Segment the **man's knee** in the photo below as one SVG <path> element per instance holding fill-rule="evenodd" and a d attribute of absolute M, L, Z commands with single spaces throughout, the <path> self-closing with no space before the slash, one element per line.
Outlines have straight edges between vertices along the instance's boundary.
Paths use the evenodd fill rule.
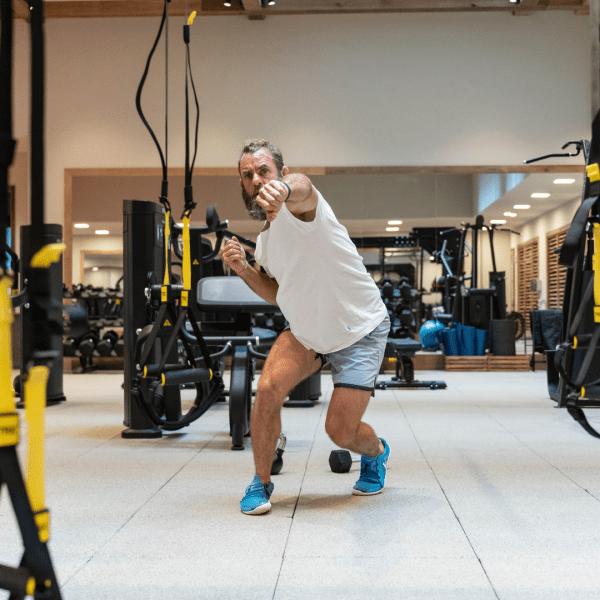
<path fill-rule="evenodd" d="M 325 425 L 325 429 L 327 434 L 333 442 L 334 444 L 345 449 L 354 437 L 356 430 L 345 421 L 327 417 Z"/>
<path fill-rule="evenodd" d="M 283 383 L 274 378 L 262 375 L 259 380 L 257 387 L 256 399 L 255 404 L 265 408 L 280 408 L 282 405 L 288 392 L 284 388 Z"/>

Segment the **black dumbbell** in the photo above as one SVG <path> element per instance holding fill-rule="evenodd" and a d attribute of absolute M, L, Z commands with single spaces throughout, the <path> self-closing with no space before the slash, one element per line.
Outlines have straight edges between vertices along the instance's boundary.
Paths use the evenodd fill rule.
<path fill-rule="evenodd" d="M 63 341 L 63 355 L 66 357 L 75 357 L 79 344 L 79 340 L 70 337 Z"/>
<path fill-rule="evenodd" d="M 336 473 L 345 473 L 349 472 L 353 463 L 361 460 L 361 456 L 353 457 L 348 450 L 333 450 L 330 455 L 329 462 L 331 470 Z"/>
<path fill-rule="evenodd" d="M 78 349 L 80 354 L 84 357 L 90 357 L 94 352 L 96 348 L 99 341 L 99 337 L 96 331 L 89 331 L 83 338 L 80 344 Z"/>
<path fill-rule="evenodd" d="M 119 338 L 118 334 L 112 330 L 104 334 L 103 338 L 97 345 L 96 349 L 99 355 L 105 357 L 110 356 Z"/>
<path fill-rule="evenodd" d="M 279 474 L 283 466 L 283 461 L 282 457 L 286 444 L 286 438 L 285 434 L 281 433 L 279 438 L 272 465 L 270 474 L 273 475 Z"/>
<path fill-rule="evenodd" d="M 122 335 L 116 343 L 115 348 L 115 352 L 117 356 L 122 357 L 124 356 L 124 340 Z"/>

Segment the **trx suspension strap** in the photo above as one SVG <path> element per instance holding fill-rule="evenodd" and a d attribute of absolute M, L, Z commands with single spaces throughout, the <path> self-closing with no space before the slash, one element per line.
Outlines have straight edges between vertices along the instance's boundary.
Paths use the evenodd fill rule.
<path fill-rule="evenodd" d="M 157 148 L 162 166 L 162 182 L 159 200 L 163 206 L 165 214 L 165 244 L 163 285 L 170 285 L 170 279 L 169 269 L 170 247 L 171 206 L 168 200 L 168 83 L 168 65 L 169 55 L 168 51 L 169 41 L 169 19 L 168 4 L 169 0 L 165 0 L 163 12 L 157 36 L 148 57 L 143 75 L 136 94 L 136 106 L 139 116 L 149 132 Z M 165 150 L 164 155 L 160 144 L 153 130 L 144 115 L 141 104 L 142 93 L 149 71 L 152 58 L 162 36 L 163 28 L 166 32 L 165 37 Z"/>
<path fill-rule="evenodd" d="M 164 241 L 165 247 L 164 275 L 162 285 L 149 285 L 149 301 L 160 300 L 160 305 L 152 323 L 142 330 L 137 338 L 135 359 L 138 370 L 139 392 L 132 395 L 154 424 L 166 430 L 176 430 L 190 423 L 199 417 L 219 398 L 224 388 L 221 376 L 214 373 L 213 362 L 216 357 L 212 357 L 193 314 L 192 307 L 195 301 L 195 292 L 192 288 L 191 275 L 190 223 L 191 213 L 196 205 L 193 200 L 192 185 L 193 168 L 197 152 L 199 120 L 199 106 L 192 76 L 189 46 L 190 28 L 196 13 L 192 13 L 184 27 L 184 40 L 186 47 L 186 134 L 184 208 L 182 216 L 183 224 L 182 236 L 183 242 L 183 285 L 175 285 L 171 283 L 170 265 L 172 225 L 171 208 L 166 198 L 167 165 L 155 136 L 151 134 L 159 150 L 163 167 L 163 190 L 161 202 L 165 208 L 165 228 Z M 156 409 L 156 398 L 164 386 L 176 386 L 193 383 L 198 391 L 196 401 L 187 414 L 177 419 L 163 418 Z M 197 111 L 194 155 L 190 165 L 189 136 L 189 98 L 188 75 L 194 95 Z M 169 357 L 180 341 L 185 351 L 185 365 L 168 363 Z M 159 362 L 151 363 L 151 357 L 156 355 L 155 344 L 161 338 Z M 148 71 L 150 56 L 138 93 L 138 111 L 141 115 L 140 101 L 141 89 Z M 202 356 L 199 360 L 191 344 L 198 344 Z M 204 386 L 210 380 L 212 384 L 211 391 L 204 395 Z M 159 34 L 167 18 L 167 2 Z M 189 322 L 193 336 L 185 330 Z M 152 56 L 158 42 L 158 37 L 151 52 Z"/>
<path fill-rule="evenodd" d="M 31 207 L 33 238 L 37 246 L 31 262 L 27 267 L 27 289 L 24 293 L 39 331 L 33 351 L 25 360 L 25 376 L 22 381 L 28 427 L 28 450 L 26 486 L 22 476 L 16 450 L 19 439 L 19 419 L 15 412 L 14 395 L 11 385 L 11 341 L 12 305 L 8 292 L 12 278 L 6 271 L 5 249 L 7 178 L 5 174 L 12 160 L 14 145 L 12 138 L 11 84 L 12 70 L 12 0 L 0 0 L 2 31 L 0 65 L 0 117 L 2 124 L 0 135 L 0 188 L 0 233 L 2 237 L 0 248 L 0 487 L 6 483 L 23 541 L 24 552 L 18 568 L 0 565 L 0 588 L 10 591 L 12 600 L 21 600 L 27 596 L 60 600 L 61 596 L 47 546 L 49 538 L 49 513 L 45 506 L 44 491 L 44 416 L 48 375 L 57 353 L 52 351 L 54 336 L 62 336 L 62 324 L 50 317 L 51 302 L 49 267 L 58 260 L 65 247 L 61 244 L 43 246 L 44 240 L 44 45 L 42 0 L 29 0 L 31 32 Z"/>

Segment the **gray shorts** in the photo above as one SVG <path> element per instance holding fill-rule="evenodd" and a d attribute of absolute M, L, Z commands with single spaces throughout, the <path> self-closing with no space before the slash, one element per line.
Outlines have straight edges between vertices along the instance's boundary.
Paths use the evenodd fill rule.
<path fill-rule="evenodd" d="M 390 320 L 388 315 L 376 328 L 352 345 L 339 351 L 324 355 L 320 355 L 325 364 L 331 365 L 334 388 L 348 388 L 374 392 L 375 385 L 384 356 L 387 338 L 390 330 Z"/>

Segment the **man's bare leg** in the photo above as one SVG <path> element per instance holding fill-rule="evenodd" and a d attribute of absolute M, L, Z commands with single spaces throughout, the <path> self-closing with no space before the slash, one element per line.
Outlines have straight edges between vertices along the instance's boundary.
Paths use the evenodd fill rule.
<path fill-rule="evenodd" d="M 334 389 L 328 410 L 325 427 L 327 433 L 336 445 L 362 455 L 372 457 L 384 453 L 384 445 L 369 425 L 361 420 L 368 405 L 371 397 L 371 391 L 339 387 Z"/>
<path fill-rule="evenodd" d="M 285 331 L 279 337 L 270 351 L 258 383 L 257 392 L 251 417 L 251 435 L 256 473 L 264 484 L 270 482 L 271 477 L 270 473 L 278 440 L 281 432 L 281 409 L 288 394 L 296 385 L 317 371 L 321 366 L 321 360 L 313 350 L 307 350 L 290 331 Z"/>

